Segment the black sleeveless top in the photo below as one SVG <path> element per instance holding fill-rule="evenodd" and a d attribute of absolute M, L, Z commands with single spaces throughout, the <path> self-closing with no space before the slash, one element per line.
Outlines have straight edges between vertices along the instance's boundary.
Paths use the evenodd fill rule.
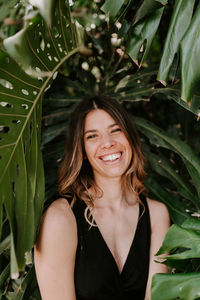
<path fill-rule="evenodd" d="M 147 281 L 148 276 L 149 262 L 150 234 L 150 219 L 148 206 L 145 197 L 141 196 L 141 199 L 145 207 L 145 211 L 142 215 L 143 207 L 140 203 L 138 223 L 129 252 L 121 273 L 119 271 L 117 265 L 113 256 L 102 236 L 97 226 L 90 226 L 85 219 L 84 215 L 84 211 L 86 207 L 84 201 L 77 199 L 73 207 L 73 211 L 76 218 L 78 230 L 78 243 L 76 256 L 74 280 L 75 280 L 76 300 L 144 300 Z"/>

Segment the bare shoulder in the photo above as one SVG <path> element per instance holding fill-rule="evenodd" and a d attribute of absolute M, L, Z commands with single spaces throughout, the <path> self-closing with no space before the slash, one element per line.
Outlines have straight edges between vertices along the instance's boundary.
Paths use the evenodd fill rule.
<path fill-rule="evenodd" d="M 64 225 L 63 229 L 66 228 L 66 229 L 70 227 L 70 228 L 76 226 L 76 224 L 75 217 L 69 204 L 67 200 L 63 198 L 58 198 L 60 199 L 55 200 L 49 207 L 45 213 L 42 219 L 42 224 L 45 223 L 46 223 L 51 227 L 59 227 Z M 64 226 L 67 225 L 67 228 Z"/>
<path fill-rule="evenodd" d="M 149 208 L 151 219 L 151 221 L 152 225 L 157 224 L 158 224 L 158 222 L 166 223 L 169 227 L 170 223 L 170 218 L 168 210 L 165 204 L 161 202 L 148 198 L 147 197 L 147 201 Z"/>
<path fill-rule="evenodd" d="M 53 219 L 57 220 L 66 221 L 66 222 L 70 220 L 70 221 L 74 220 L 75 222 L 75 218 L 71 208 L 67 200 L 63 198 L 58 198 L 60 199 L 55 200 L 49 207 L 45 213 L 43 218 L 48 220 L 49 218 L 55 220 Z"/>
<path fill-rule="evenodd" d="M 159 201 L 148 198 L 147 197 L 147 201 L 150 211 L 157 213 L 159 212 L 162 213 L 168 213 L 168 210 L 165 204 Z"/>
<path fill-rule="evenodd" d="M 54 233 L 58 238 L 58 236 L 63 235 L 63 236 L 67 235 L 71 235 L 76 236 L 77 227 L 76 224 L 76 220 L 71 208 L 67 200 L 63 198 L 58 198 L 60 199 L 55 200 L 48 208 L 42 218 L 40 226 L 38 239 L 37 242 L 37 246 L 41 245 L 41 240 L 48 237 L 49 233 L 51 236 L 51 240 Z"/>

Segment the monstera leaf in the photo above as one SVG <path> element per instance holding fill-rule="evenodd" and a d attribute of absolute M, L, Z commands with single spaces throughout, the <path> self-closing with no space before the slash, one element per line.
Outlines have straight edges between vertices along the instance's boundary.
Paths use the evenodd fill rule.
<path fill-rule="evenodd" d="M 181 273 L 183 274 L 174 274 L 170 275 L 166 274 L 157 274 L 153 277 L 152 284 L 152 288 L 151 299 L 154 300 L 173 300 L 171 299 L 192 300 L 199 299 L 200 289 L 199 281 L 200 279 L 200 273 L 185 273 L 187 274 Z"/>
<path fill-rule="evenodd" d="M 166 235 L 162 246 L 156 255 L 161 255 L 170 251 L 172 251 L 172 254 L 165 257 L 167 264 L 172 266 L 173 268 L 180 260 L 184 265 L 184 261 L 190 260 L 190 265 L 192 265 L 192 258 L 193 260 L 193 265 L 195 259 L 199 260 L 200 256 L 200 245 L 199 247 L 200 237 L 199 231 L 200 227 L 199 220 L 194 218 L 190 218 L 184 222 L 182 226 L 173 225 L 169 230 Z M 152 284 L 152 291 L 151 298 L 152 300 L 157 299 L 167 300 L 176 299 L 191 300 L 199 298 L 200 288 L 199 284 L 200 276 L 200 272 L 186 273 L 188 272 L 180 274 L 157 274 L 153 277 Z M 166 286 L 168 287 L 166 290 Z"/>
<path fill-rule="evenodd" d="M 19 270 L 23 270 L 26 262 L 30 261 L 30 252 L 35 240 L 38 223 L 42 212 L 44 196 L 44 176 L 42 159 L 40 147 L 41 114 L 42 98 L 45 91 L 49 88 L 52 81 L 55 78 L 59 68 L 70 56 L 79 51 L 81 46 L 79 42 L 80 38 L 76 27 L 71 18 L 68 3 L 61 0 L 56 1 L 38 1 L 38 7 L 41 12 L 35 11 L 33 18 L 28 21 L 24 28 L 14 36 L 5 40 L 4 45 L 9 54 L 2 51 L 0 53 L 0 183 L 1 187 L 0 206 L 0 225 L 2 225 L 3 211 L 3 205 L 5 208 L 10 227 L 11 267 L 11 273 L 13 278 L 17 278 Z M 52 20 L 48 20 L 50 13 L 44 15 L 44 11 L 49 4 L 50 12 L 55 8 Z M 41 16 L 42 14 L 46 19 L 45 21 Z M 37 1 L 32 1 L 36 5 Z"/>

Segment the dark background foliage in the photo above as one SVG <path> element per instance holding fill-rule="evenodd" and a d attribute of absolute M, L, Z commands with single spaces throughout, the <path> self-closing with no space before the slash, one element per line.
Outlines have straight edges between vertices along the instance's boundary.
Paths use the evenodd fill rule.
<path fill-rule="evenodd" d="M 149 11 L 146 8 L 141 16 L 141 8 L 147 1 L 124 1 L 122 7 L 114 14 L 115 5 L 110 12 L 110 16 L 102 10 L 102 5 L 108 1 L 94 1 L 78 0 L 71 7 L 71 16 L 84 28 L 84 43 L 85 47 L 62 63 L 56 78 L 52 83 L 50 89 L 46 89 L 43 97 L 41 146 L 43 155 L 45 174 L 45 208 L 58 197 L 56 190 L 56 180 L 58 167 L 63 155 L 66 131 L 69 115 L 76 105 L 83 97 L 103 93 L 117 98 L 128 111 L 135 122 L 141 137 L 144 153 L 148 160 L 147 167 L 148 177 L 145 183 L 150 197 L 163 202 L 168 206 L 172 221 L 182 227 L 173 227 L 169 234 L 161 252 L 172 252 L 166 262 L 173 271 L 186 275 L 182 280 L 172 275 L 156 279 L 153 288 L 152 300 L 157 299 L 163 284 L 172 284 L 171 293 L 165 300 L 179 296 L 179 286 L 185 285 L 188 294 L 191 290 L 199 292 L 199 287 L 189 286 L 190 272 L 199 272 L 199 260 L 200 254 L 197 249 L 191 256 L 187 254 L 187 246 L 183 243 L 190 233 L 199 234 L 200 191 L 198 182 L 200 166 L 195 168 L 193 162 L 198 165 L 200 152 L 199 125 L 200 102 L 198 84 L 193 92 L 192 100 L 189 104 L 181 100 L 181 67 L 180 62 L 181 54 L 178 50 L 171 67 L 166 87 L 157 80 L 159 66 L 165 47 L 164 42 L 169 31 L 169 26 L 173 13 L 176 1 L 171 0 L 165 5 L 162 17 L 148 53 L 141 65 L 141 61 L 147 48 L 146 38 L 136 60 L 131 59 L 130 55 L 131 49 L 130 42 L 135 33 L 135 26 L 141 22 L 148 23 L 148 19 L 165 1 L 158 1 L 155 7 L 153 1 L 149 1 Z M 17 280 L 11 280 L 10 275 L 10 224 L 4 207 L 0 253 L 1 274 L 0 279 L 0 299 L 40 299 L 32 263 L 27 264 Z M 28 1 L 22 1 L 14 0 L 10 1 L 0 0 L 0 38 L 1 48 L 5 50 L 3 43 L 4 39 L 13 35 L 25 26 L 23 25 L 34 16 L 35 11 Z M 193 16 L 198 8 L 198 1 L 195 1 Z M 170 244 L 175 235 L 178 244 Z M 186 291 L 183 299 L 187 300 L 196 298 L 189 298 Z M 184 239 L 179 238 L 182 229 Z M 191 242 L 191 249 L 195 248 L 195 243 Z M 0 77 L 0 83 L 5 84 Z M 173 287 L 178 287 L 174 292 Z"/>

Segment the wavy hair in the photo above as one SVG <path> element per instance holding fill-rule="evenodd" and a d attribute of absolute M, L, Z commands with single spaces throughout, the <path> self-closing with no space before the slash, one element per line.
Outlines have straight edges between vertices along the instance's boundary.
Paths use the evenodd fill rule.
<path fill-rule="evenodd" d="M 140 140 L 135 127 L 132 121 L 123 107 L 118 101 L 108 96 L 103 95 L 101 96 L 95 96 L 87 99 L 83 99 L 78 105 L 72 114 L 67 131 L 65 151 L 64 157 L 60 166 L 58 174 L 58 191 L 60 195 L 65 197 L 69 195 L 73 195 L 72 206 L 76 198 L 78 198 L 86 202 L 88 208 L 93 208 L 94 204 L 93 205 L 94 198 L 89 191 L 92 186 L 95 192 L 95 197 L 100 197 L 103 192 L 95 183 L 92 169 L 87 159 L 85 159 L 84 140 L 84 125 L 87 114 L 91 111 L 97 109 L 101 109 L 107 112 L 116 122 L 124 133 L 132 149 L 132 158 L 129 166 L 122 178 L 122 184 L 123 194 L 127 191 L 134 193 L 140 203 L 139 196 L 140 193 L 146 194 L 146 191 L 143 183 L 146 176 L 145 169 L 144 171 L 145 160 L 141 148 Z M 92 225 L 87 215 L 89 211 L 86 209 L 85 214 L 87 221 Z"/>

